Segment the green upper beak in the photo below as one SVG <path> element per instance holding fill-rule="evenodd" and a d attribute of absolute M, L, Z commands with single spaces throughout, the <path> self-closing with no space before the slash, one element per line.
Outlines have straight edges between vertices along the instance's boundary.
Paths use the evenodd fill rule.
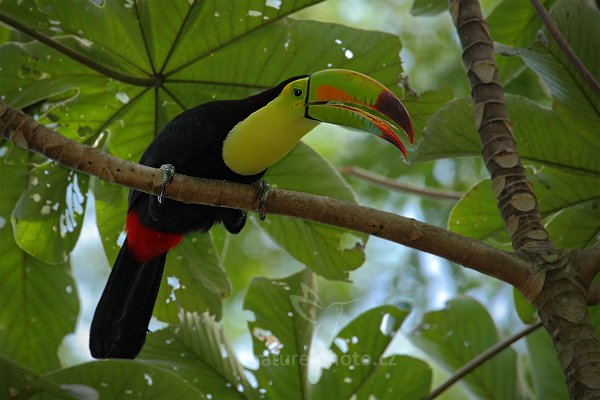
<path fill-rule="evenodd" d="M 375 80 L 365 75 L 352 71 L 340 69 L 330 69 L 314 73 L 309 77 L 308 92 L 305 101 L 305 117 L 316 120 L 354 128 L 376 134 L 394 145 L 406 156 L 406 148 L 398 136 L 399 132 L 403 131 L 407 134 L 411 145 L 413 140 L 413 128 L 408 112 L 399 99 L 387 88 Z"/>

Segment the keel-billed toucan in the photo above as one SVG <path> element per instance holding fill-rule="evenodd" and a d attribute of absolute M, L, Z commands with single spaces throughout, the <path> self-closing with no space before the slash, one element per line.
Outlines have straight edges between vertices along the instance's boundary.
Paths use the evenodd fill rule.
<path fill-rule="evenodd" d="M 413 132 L 408 113 L 400 101 L 380 83 L 364 75 L 352 71 L 329 69 L 309 75 L 290 78 L 272 88 L 245 99 L 210 102 L 181 113 L 164 127 L 149 146 L 139 162 L 156 168 L 170 163 L 177 172 L 188 175 L 250 184 L 260 180 L 266 169 L 279 161 L 310 131 L 322 121 L 355 128 L 376 134 L 395 145 L 406 155 L 405 149 L 397 134 L 404 130 L 412 143 Z M 135 358 L 143 346 L 163 272 L 167 251 L 178 244 L 185 233 L 192 231 L 208 231 L 215 223 L 222 222 L 229 232 L 238 233 L 246 223 L 245 211 L 204 205 L 186 204 L 169 199 L 160 199 L 133 189 L 130 193 L 126 225 L 127 237 L 122 246 L 95 312 L 90 331 L 90 351 L 94 358 Z"/>

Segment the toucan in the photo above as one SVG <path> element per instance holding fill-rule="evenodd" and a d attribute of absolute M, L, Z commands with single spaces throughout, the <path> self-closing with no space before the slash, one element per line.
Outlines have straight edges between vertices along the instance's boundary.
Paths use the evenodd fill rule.
<path fill-rule="evenodd" d="M 392 143 L 406 156 L 406 149 L 399 137 L 400 133 L 406 134 L 412 144 L 413 130 L 409 114 L 399 99 L 389 90 L 374 79 L 353 71 L 338 69 L 328 69 L 308 75 L 292 77 L 271 88 L 244 99 L 209 102 L 182 112 L 163 127 L 142 155 L 139 163 L 164 170 L 166 185 L 175 171 L 187 175 L 250 184 L 260 182 L 267 169 L 288 154 L 301 138 L 323 121 L 373 133 Z M 239 233 L 246 223 L 246 211 L 206 205 L 187 204 L 166 198 L 130 190 L 125 228 L 127 235 L 118 255 L 91 322 L 89 347 L 93 358 L 135 358 L 143 346 L 161 281 L 168 250 L 177 245 L 186 233 L 193 231 L 207 232 L 215 223 L 222 223 L 231 234 Z"/>

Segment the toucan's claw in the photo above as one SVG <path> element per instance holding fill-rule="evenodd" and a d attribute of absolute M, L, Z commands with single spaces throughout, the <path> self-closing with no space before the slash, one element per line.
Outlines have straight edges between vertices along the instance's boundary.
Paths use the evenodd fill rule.
<path fill-rule="evenodd" d="M 266 217 L 266 210 L 265 208 L 269 193 L 270 189 L 269 184 L 264 180 L 262 179 L 255 182 L 254 185 L 256 185 L 258 189 L 257 190 L 256 198 L 259 199 L 259 203 L 257 211 L 260 221 L 264 221 Z"/>
<path fill-rule="evenodd" d="M 160 194 L 158 196 L 158 201 L 161 205 L 164 200 L 164 196 L 166 189 L 167 185 L 171 183 L 174 177 L 175 173 L 175 169 L 173 165 L 169 164 L 164 164 L 159 168 L 163 174 L 162 186 Z"/>

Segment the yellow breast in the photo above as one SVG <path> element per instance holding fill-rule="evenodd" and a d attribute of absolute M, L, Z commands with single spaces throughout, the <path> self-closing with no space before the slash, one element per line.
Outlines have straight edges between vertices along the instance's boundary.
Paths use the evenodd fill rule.
<path fill-rule="evenodd" d="M 262 171 L 281 160 L 300 140 L 306 134 L 320 122 L 304 118 L 303 113 L 298 112 L 298 107 L 288 107 L 282 102 L 275 99 L 264 107 L 253 113 L 234 127 L 226 138 L 223 145 L 223 159 L 228 168 L 241 175 L 252 175 Z"/>

